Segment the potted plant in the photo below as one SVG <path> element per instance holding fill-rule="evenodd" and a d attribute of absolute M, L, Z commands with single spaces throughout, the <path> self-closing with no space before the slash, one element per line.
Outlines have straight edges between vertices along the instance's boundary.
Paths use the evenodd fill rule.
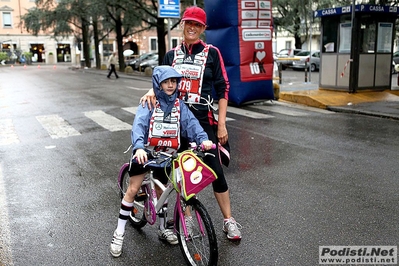
<path fill-rule="evenodd" d="M 8 54 L 5 52 L 0 52 L 0 64 L 1 62 L 5 63 L 5 61 L 8 61 L 9 59 Z M 4 59 L 4 62 L 3 61 Z"/>
<path fill-rule="evenodd" d="M 24 52 L 23 54 L 26 60 L 26 64 L 31 65 L 32 63 L 32 58 L 33 54 L 30 52 Z"/>

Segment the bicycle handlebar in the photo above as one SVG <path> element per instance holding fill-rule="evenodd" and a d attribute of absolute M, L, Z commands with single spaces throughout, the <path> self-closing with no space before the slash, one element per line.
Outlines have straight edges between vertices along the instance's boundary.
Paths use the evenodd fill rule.
<path fill-rule="evenodd" d="M 160 152 L 151 151 L 153 152 L 149 151 L 147 152 L 148 156 L 148 161 L 142 166 L 146 167 L 148 165 L 153 163 L 160 164 L 167 161 L 168 160 L 172 160 L 177 158 L 178 154 L 170 154 L 165 152 L 159 151 Z M 187 149 L 194 151 L 196 155 L 202 158 L 206 156 L 207 155 L 214 155 L 210 153 L 202 153 L 206 150 L 203 144 L 198 145 L 195 143 L 190 143 L 190 147 Z M 216 144 L 213 143 L 211 149 L 216 149 Z M 137 162 L 137 158 L 133 159 Z"/>

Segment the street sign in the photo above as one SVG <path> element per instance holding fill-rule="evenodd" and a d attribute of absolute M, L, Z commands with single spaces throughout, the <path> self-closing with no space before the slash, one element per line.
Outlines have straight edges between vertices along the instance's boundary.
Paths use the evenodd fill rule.
<path fill-rule="evenodd" d="M 158 0 L 158 17 L 163 18 L 180 18 L 180 0 Z"/>

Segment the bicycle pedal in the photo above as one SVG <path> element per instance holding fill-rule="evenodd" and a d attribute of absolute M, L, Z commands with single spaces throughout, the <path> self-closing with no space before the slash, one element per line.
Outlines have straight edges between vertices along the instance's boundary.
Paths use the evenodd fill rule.
<path fill-rule="evenodd" d="M 147 199 L 147 194 L 143 192 L 138 194 L 135 196 L 135 201 L 143 201 Z"/>

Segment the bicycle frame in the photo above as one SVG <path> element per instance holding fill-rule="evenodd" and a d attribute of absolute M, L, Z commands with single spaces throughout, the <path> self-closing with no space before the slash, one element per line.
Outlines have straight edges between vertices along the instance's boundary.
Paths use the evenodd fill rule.
<path fill-rule="evenodd" d="M 159 212 L 163 206 L 165 202 L 173 191 L 176 191 L 176 200 L 174 213 L 174 217 L 176 217 L 177 212 L 183 226 L 183 230 L 185 235 L 186 240 L 188 240 L 188 234 L 185 222 L 184 221 L 184 214 L 181 207 L 182 198 L 178 191 L 175 190 L 174 185 L 169 181 L 166 187 L 158 180 L 153 177 L 153 172 L 150 170 L 145 179 L 143 181 L 141 185 L 147 187 L 145 192 L 148 196 L 150 200 L 146 201 L 147 206 L 141 206 L 145 209 L 147 222 L 152 225 L 156 223 L 156 216 Z M 125 163 L 121 168 L 119 172 L 118 179 L 118 185 L 120 190 L 122 191 L 120 184 L 124 170 L 130 166 L 130 163 Z M 159 199 L 158 199 L 156 194 L 155 185 L 156 185 L 163 191 Z M 203 225 L 199 224 L 201 234 L 205 236 Z M 175 177 L 176 172 L 172 170 L 171 177 Z M 197 219 L 200 220 L 200 216 L 196 212 Z M 175 228 L 174 230 L 176 234 L 177 233 Z M 176 224 L 176 221 L 173 222 Z"/>
<path fill-rule="evenodd" d="M 187 160 L 187 153 L 184 153 L 180 156 L 175 157 L 168 154 L 165 159 L 154 156 L 155 159 L 146 163 L 144 167 L 151 163 L 155 163 L 159 164 L 168 160 L 172 165 L 168 184 L 164 185 L 157 179 L 153 175 L 152 167 L 148 167 L 148 172 L 144 178 L 135 197 L 132 210 L 129 215 L 129 219 L 135 229 L 140 229 L 147 224 L 154 225 L 165 204 L 173 191 L 176 192 L 176 199 L 173 216 L 174 224 L 174 230 L 181 250 L 188 265 L 199 265 L 198 262 L 202 265 L 216 265 L 218 258 L 218 252 L 216 236 L 211 219 L 203 204 L 198 199 L 196 195 L 206 184 L 202 184 L 203 187 L 195 187 L 196 191 L 186 187 L 184 183 L 187 179 L 181 179 L 189 177 L 191 183 L 197 184 L 191 181 L 191 177 L 198 172 L 202 173 L 206 183 L 211 180 L 204 169 L 202 168 L 203 164 L 199 163 L 197 168 L 189 168 L 192 164 L 186 164 Z M 121 166 L 118 177 L 118 185 L 120 190 L 121 198 L 123 198 L 130 182 L 129 170 L 130 164 L 126 163 Z M 157 199 L 157 186 L 163 192 Z M 190 216 L 187 216 L 187 210 L 190 210 Z M 198 174 L 193 177 L 198 179 Z"/>

